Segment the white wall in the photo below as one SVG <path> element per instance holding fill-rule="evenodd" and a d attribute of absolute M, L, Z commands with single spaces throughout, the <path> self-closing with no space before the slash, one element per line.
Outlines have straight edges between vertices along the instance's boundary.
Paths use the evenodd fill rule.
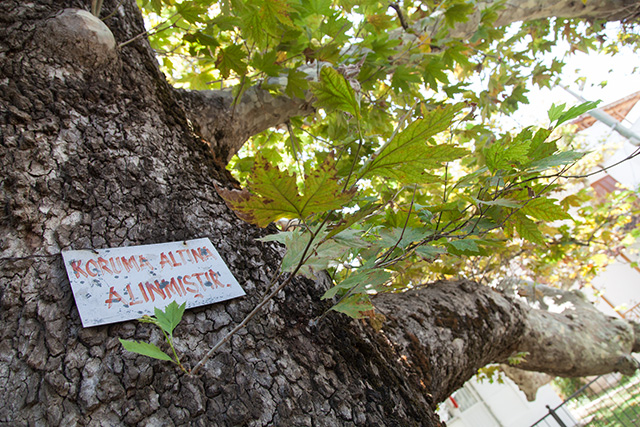
<path fill-rule="evenodd" d="M 553 408 L 560 405 L 562 401 L 548 384 L 540 388 L 534 402 L 528 402 L 525 396 L 511 380 L 505 377 L 504 384 L 484 382 L 478 382 L 474 377 L 465 384 L 464 389 L 478 398 L 478 402 L 463 411 L 454 409 L 450 401 L 444 402 L 443 412 L 448 411 L 452 417 L 447 420 L 447 416 L 443 417 L 449 427 L 528 427 L 549 413 L 546 404 Z M 572 427 L 578 423 L 567 411 L 560 411 L 559 415 L 568 427 Z"/>

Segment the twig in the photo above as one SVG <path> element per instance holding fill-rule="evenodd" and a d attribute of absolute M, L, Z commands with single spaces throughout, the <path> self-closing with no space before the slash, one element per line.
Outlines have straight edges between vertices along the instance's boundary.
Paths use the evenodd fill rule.
<path fill-rule="evenodd" d="M 392 253 L 398 246 L 402 240 L 408 224 L 411 214 L 415 198 L 417 188 L 417 184 L 414 184 L 413 194 L 408 214 L 400 236 L 394 246 L 388 250 L 386 256 L 378 264 L 383 264 L 389 257 Z"/>
<path fill-rule="evenodd" d="M 302 149 L 297 149 L 296 144 L 297 139 L 293 131 L 290 120 L 287 120 L 285 124 L 286 124 L 287 130 L 289 134 L 291 143 L 292 150 L 295 161 L 298 168 L 298 172 L 300 177 L 304 177 L 304 171 L 300 161 L 298 154 L 299 151 L 302 156 Z"/>
<path fill-rule="evenodd" d="M 99 18 L 103 3 L 103 0 L 92 0 L 91 7 L 91 12 L 95 17 Z"/>
<path fill-rule="evenodd" d="M 403 13 L 400 7 L 397 3 L 391 3 L 390 2 L 389 7 L 395 10 L 397 14 L 400 21 L 401 25 L 405 31 L 409 30 L 409 27 L 407 23 Z"/>
<path fill-rule="evenodd" d="M 196 375 L 199 370 L 203 367 L 206 362 L 219 348 L 233 337 L 240 329 L 244 328 L 249 321 L 281 290 L 290 282 L 294 274 L 292 273 L 287 279 L 269 294 L 244 318 L 242 322 L 235 327 L 229 332 L 209 350 L 206 354 L 196 365 L 191 371 L 191 375 Z"/>
<path fill-rule="evenodd" d="M 56 254 L 40 255 L 31 255 L 20 257 L 0 257 L 0 261 L 18 261 L 30 259 L 43 258 L 51 258 L 56 257 L 61 255 L 57 252 Z"/>
<path fill-rule="evenodd" d="M 360 123 L 359 117 L 356 118 L 358 128 L 359 136 L 359 141 L 357 149 L 348 175 L 343 188 L 343 192 L 345 192 L 348 186 L 355 167 L 355 165 L 358 160 L 359 153 L 363 144 L 364 140 L 361 128 Z M 357 178 L 352 186 L 355 186 L 358 181 Z"/>
<path fill-rule="evenodd" d="M 106 20 L 111 18 L 112 17 L 117 13 L 119 7 L 123 4 L 125 0 L 121 0 L 114 8 L 114 9 L 110 14 L 103 18 L 101 18 L 101 21 L 106 21 Z"/>
<path fill-rule="evenodd" d="M 126 41 L 119 44 L 117 48 L 121 48 L 146 35 L 149 35 L 153 31 L 160 27 L 161 25 L 165 24 L 180 13 L 177 12 L 171 16 L 164 21 L 160 23 L 152 28 L 141 33 Z M 162 29 L 155 32 L 154 34 L 156 34 L 167 29 L 172 27 L 175 24 L 172 24 Z"/>

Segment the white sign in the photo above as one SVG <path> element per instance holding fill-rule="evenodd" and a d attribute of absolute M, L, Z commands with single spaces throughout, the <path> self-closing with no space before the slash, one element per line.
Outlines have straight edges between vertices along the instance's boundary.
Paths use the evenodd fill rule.
<path fill-rule="evenodd" d="M 97 250 L 71 250 L 61 252 L 83 325 L 88 327 L 140 318 L 144 315 L 153 315 L 155 308 L 163 309 L 174 300 L 179 304 L 186 302 L 186 307 L 190 308 L 214 303 L 246 295 L 208 238 L 187 241 Z"/>

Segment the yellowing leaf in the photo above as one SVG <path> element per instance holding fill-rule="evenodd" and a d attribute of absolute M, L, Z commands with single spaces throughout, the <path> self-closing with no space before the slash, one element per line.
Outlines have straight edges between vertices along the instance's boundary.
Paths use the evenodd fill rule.
<path fill-rule="evenodd" d="M 256 159 L 252 174 L 252 180 L 249 184 L 250 191 L 227 190 L 216 186 L 217 191 L 221 196 L 240 218 L 250 223 L 265 227 L 272 222 L 282 218 L 298 218 L 303 219 L 312 214 L 341 208 L 352 199 L 355 189 L 344 192 L 337 178 L 333 157 L 329 156 L 318 168 L 305 177 L 305 187 L 304 194 L 299 194 L 296 182 L 296 176 L 287 174 L 272 166 L 263 158 Z"/>
<path fill-rule="evenodd" d="M 366 16 L 367 22 L 373 26 L 376 31 L 382 31 L 390 28 L 393 24 L 389 15 L 383 14 L 374 14 Z"/>
<path fill-rule="evenodd" d="M 425 32 L 425 33 L 420 36 L 419 39 L 419 49 L 424 53 L 430 53 L 431 51 L 431 38 L 430 38 L 428 33 Z"/>
<path fill-rule="evenodd" d="M 528 218 L 523 214 L 517 211 L 511 218 L 512 222 L 521 238 L 536 244 L 545 245 L 544 237 L 535 222 Z"/>
<path fill-rule="evenodd" d="M 542 198 L 543 197 L 529 201 L 521 210 L 521 212 L 532 217 L 545 221 L 550 221 L 566 219 L 570 219 L 571 217 L 560 205 L 556 205 L 554 199 Z"/>

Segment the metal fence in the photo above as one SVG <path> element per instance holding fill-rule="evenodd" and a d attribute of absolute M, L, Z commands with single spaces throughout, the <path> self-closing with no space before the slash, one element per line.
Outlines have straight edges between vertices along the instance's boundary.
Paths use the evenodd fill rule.
<path fill-rule="evenodd" d="M 580 388 L 560 405 L 554 408 L 546 406 L 550 413 L 530 427 L 575 427 L 590 426 L 599 427 L 640 426 L 640 374 L 630 377 L 608 374 L 596 378 Z"/>

